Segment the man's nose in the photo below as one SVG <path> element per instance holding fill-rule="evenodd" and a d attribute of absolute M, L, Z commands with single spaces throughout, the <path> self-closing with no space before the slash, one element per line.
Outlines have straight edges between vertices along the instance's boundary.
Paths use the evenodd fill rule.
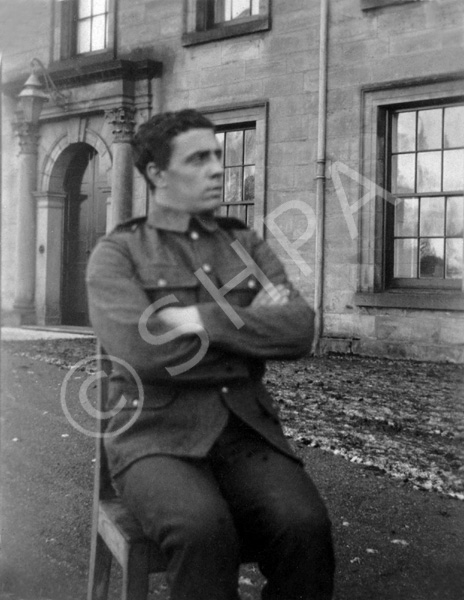
<path fill-rule="evenodd" d="M 214 154 L 211 158 L 210 163 L 210 174 L 215 177 L 222 176 L 224 169 L 222 163 L 222 159 Z"/>

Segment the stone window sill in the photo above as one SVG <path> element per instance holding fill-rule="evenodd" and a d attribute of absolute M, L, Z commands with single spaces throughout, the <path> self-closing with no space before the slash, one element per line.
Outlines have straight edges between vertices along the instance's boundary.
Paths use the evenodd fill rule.
<path fill-rule="evenodd" d="M 381 8 L 389 6 L 410 3 L 423 1 L 421 0 L 360 0 L 361 4 L 361 10 L 366 11 L 374 9 Z"/>
<path fill-rule="evenodd" d="M 223 25 L 204 31 L 185 32 L 182 37 L 182 42 L 183 46 L 187 46 L 196 44 L 205 43 L 217 40 L 239 36 L 270 29 L 270 20 L 269 16 L 265 16 L 252 19 L 245 21 Z"/>
<path fill-rule="evenodd" d="M 53 62 L 49 66 L 49 70 L 60 70 L 72 68 L 81 68 L 90 67 L 96 64 L 109 63 L 115 59 L 114 52 L 108 49 L 90 53 L 82 54 L 67 58 L 59 59 Z"/>
<path fill-rule="evenodd" d="M 464 293 L 460 291 L 442 291 L 430 290 L 412 291 L 394 291 L 375 293 L 368 293 L 360 292 L 355 294 L 354 301 L 355 305 L 360 307 L 409 309 L 418 310 L 455 311 L 464 311 Z"/>

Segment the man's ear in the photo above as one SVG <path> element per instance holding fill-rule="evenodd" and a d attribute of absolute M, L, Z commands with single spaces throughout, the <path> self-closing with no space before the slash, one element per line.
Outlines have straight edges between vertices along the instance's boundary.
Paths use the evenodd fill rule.
<path fill-rule="evenodd" d="M 156 188 L 161 188 L 165 187 L 165 171 L 161 169 L 152 161 L 147 163 L 145 172 L 147 177 Z"/>

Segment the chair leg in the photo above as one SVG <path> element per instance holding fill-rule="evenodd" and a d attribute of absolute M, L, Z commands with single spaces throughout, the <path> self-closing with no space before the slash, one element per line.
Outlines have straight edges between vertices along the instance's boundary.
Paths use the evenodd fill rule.
<path fill-rule="evenodd" d="M 107 600 L 111 568 L 112 557 L 112 553 L 107 547 L 101 536 L 98 534 L 92 538 L 88 586 L 87 600 Z"/>
<path fill-rule="evenodd" d="M 148 595 L 149 579 L 149 560 L 148 545 L 145 543 L 132 544 L 129 549 L 127 562 L 123 567 L 123 579 L 122 600 L 146 600 Z"/>

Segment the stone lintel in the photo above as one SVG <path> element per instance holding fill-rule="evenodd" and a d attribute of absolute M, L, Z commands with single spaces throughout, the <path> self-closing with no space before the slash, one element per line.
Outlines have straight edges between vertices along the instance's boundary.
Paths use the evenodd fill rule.
<path fill-rule="evenodd" d="M 124 80 L 134 82 L 140 80 L 158 78 L 162 75 L 162 63 L 151 59 L 134 60 L 122 59 L 104 59 L 95 61 L 89 61 L 74 59 L 67 61 L 60 61 L 50 65 L 49 72 L 52 79 L 58 89 L 87 86 L 94 83 L 116 80 Z M 25 73 L 13 80 L 3 82 L 2 90 L 7 96 L 17 97 L 23 87 L 29 74 Z"/>

